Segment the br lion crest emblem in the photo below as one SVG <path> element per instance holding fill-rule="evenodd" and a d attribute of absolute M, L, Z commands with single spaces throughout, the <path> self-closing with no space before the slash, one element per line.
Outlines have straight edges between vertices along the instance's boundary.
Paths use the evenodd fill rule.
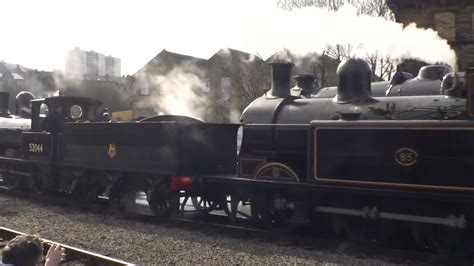
<path fill-rule="evenodd" d="M 109 144 L 108 151 L 108 155 L 112 160 L 117 154 L 117 148 L 115 144 Z"/>

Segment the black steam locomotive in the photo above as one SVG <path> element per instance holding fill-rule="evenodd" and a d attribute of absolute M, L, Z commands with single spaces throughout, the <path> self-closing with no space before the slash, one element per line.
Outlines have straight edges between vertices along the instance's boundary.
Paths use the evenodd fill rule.
<path fill-rule="evenodd" d="M 352 233 L 366 226 L 350 227 L 356 223 L 383 225 L 397 221 L 409 226 L 417 240 L 443 242 L 447 235 L 471 232 L 473 215 L 474 184 L 470 174 L 474 166 L 474 124 L 470 118 L 474 115 L 471 92 L 473 72 L 468 71 L 464 81 L 456 74 L 450 75 L 449 87 L 443 90 L 444 95 L 415 96 L 371 97 L 370 68 L 363 60 L 349 59 L 338 67 L 339 82 L 333 98 L 319 97 L 306 93 L 295 96 L 293 91 L 310 91 L 311 77 L 299 76 L 296 88 L 290 89 L 291 64 L 286 62 L 272 63 L 272 87 L 267 93 L 250 104 L 243 112 L 241 125 L 204 123 L 187 117 L 159 116 L 136 122 L 118 123 L 104 121 L 98 110 L 100 102 L 86 98 L 61 96 L 31 101 L 31 128 L 11 128 L 4 121 L 1 131 L 0 170 L 5 183 L 16 189 L 30 189 L 39 193 L 55 190 L 66 191 L 83 200 L 95 200 L 99 196 L 106 196 L 112 201 L 125 206 L 134 203 L 137 190 L 144 193 L 151 209 L 157 216 L 166 216 L 185 209 L 186 202 L 190 197 L 198 210 L 225 210 L 232 220 L 241 216 L 246 216 L 273 228 L 297 221 L 310 222 L 321 226 L 329 218 L 336 229 Z M 235 153 L 239 125 L 243 131 L 239 156 Z M 250 205 L 250 213 L 240 212 L 241 205 Z M 382 235 L 389 235 L 389 227 L 383 226 Z M 13 121 L 14 117 L 4 117 L 5 121 Z"/>

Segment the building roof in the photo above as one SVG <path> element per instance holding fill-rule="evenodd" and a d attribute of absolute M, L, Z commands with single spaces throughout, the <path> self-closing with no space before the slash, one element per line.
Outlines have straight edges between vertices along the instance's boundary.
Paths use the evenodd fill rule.
<path fill-rule="evenodd" d="M 13 79 L 18 80 L 23 80 L 24 79 L 20 74 L 16 73 L 12 73 Z"/>
<path fill-rule="evenodd" d="M 10 74 L 12 75 L 14 79 L 24 79 L 23 75 L 21 74 L 26 73 L 33 72 L 34 70 L 23 66 L 18 64 L 13 64 L 1 61 L 0 62 L 0 73 L 4 74 L 2 76 L 6 74 Z"/>
<path fill-rule="evenodd" d="M 256 55 L 245 52 L 239 50 L 228 48 L 221 48 L 208 59 L 210 61 L 211 61 L 218 57 L 233 56 L 235 56 L 239 58 L 248 60 L 257 57 Z"/>
<path fill-rule="evenodd" d="M 4 76 L 5 74 L 9 74 L 11 73 L 7 67 L 6 68 L 6 63 L 4 62 L 0 62 L 0 74 L 1 72 Z"/>
<path fill-rule="evenodd" d="M 12 72 L 29 72 L 34 71 L 34 70 L 18 64 L 15 64 L 5 63 L 6 68 Z"/>
<path fill-rule="evenodd" d="M 146 64 L 135 73 L 134 76 L 137 76 L 139 73 L 146 72 L 154 67 L 157 67 L 163 60 L 168 59 L 172 59 L 169 61 L 174 61 L 174 63 L 183 63 L 188 62 L 192 64 L 205 65 L 207 64 L 207 60 L 205 59 L 191 56 L 172 52 L 168 51 L 164 49 L 160 52 Z"/>

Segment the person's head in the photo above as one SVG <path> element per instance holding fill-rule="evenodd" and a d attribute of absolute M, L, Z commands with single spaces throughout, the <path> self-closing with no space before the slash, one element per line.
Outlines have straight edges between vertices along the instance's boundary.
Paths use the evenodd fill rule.
<path fill-rule="evenodd" d="M 21 235 L 23 236 L 18 236 L 13 239 L 3 248 L 2 253 L 2 263 L 8 264 L 12 264 L 16 266 L 33 266 L 41 263 L 43 252 L 42 244 L 40 240 L 37 236 L 29 235 Z"/>

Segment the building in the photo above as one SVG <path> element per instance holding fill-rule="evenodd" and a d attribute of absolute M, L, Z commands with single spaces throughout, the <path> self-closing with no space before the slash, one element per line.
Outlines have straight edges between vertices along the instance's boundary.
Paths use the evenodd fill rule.
<path fill-rule="evenodd" d="M 15 98 L 18 93 L 22 91 L 28 91 L 39 98 L 47 96 L 57 89 L 52 72 L 48 72 L 35 70 L 16 64 L 12 64 L 1 61 L 0 64 L 0 91 L 5 92 L 9 92 L 10 95 L 9 104 L 10 113 L 14 113 L 15 109 Z"/>
<path fill-rule="evenodd" d="M 208 59 L 208 66 L 212 100 L 211 102 L 214 113 L 219 115 L 213 117 L 213 121 L 220 122 L 239 122 L 241 111 L 251 102 L 256 98 L 261 96 L 269 86 L 270 74 L 270 67 L 263 60 L 255 55 L 229 48 L 224 48 L 219 50 Z"/>
<path fill-rule="evenodd" d="M 457 63 L 460 70 L 464 70 L 470 66 L 474 66 L 474 1 L 458 0 L 387 0 L 387 3 L 394 14 L 397 21 L 406 25 L 415 21 L 418 27 L 431 28 L 438 31 L 439 35 L 447 40 L 456 53 L 457 57 Z M 418 69 L 420 64 L 413 63 Z"/>
<path fill-rule="evenodd" d="M 152 59 L 133 75 L 132 95 L 134 107 L 134 117 L 147 117 L 159 114 L 171 112 L 173 102 L 184 102 L 189 105 L 197 104 L 197 97 L 191 96 L 198 94 L 204 98 L 209 92 L 208 64 L 206 59 L 204 59 L 163 50 Z M 179 114 L 190 115 L 182 112 L 187 110 L 180 110 Z M 191 109 L 199 106 L 187 106 Z"/>
<path fill-rule="evenodd" d="M 104 54 L 98 53 L 94 51 L 84 51 L 77 48 L 67 52 L 65 63 L 65 72 L 67 76 L 78 78 L 79 77 L 86 79 L 92 80 L 103 79 L 112 79 L 121 77 L 121 62 L 119 58 L 115 58 L 111 56 L 105 56 Z"/>
<path fill-rule="evenodd" d="M 255 92 L 259 97 L 264 93 L 261 85 L 264 80 L 264 75 L 255 75 L 259 66 L 267 67 L 264 61 L 253 55 L 232 49 L 221 49 L 208 59 L 199 58 L 171 52 L 163 50 L 138 71 L 134 75 L 135 80 L 134 91 L 134 116 L 136 117 L 170 113 L 191 116 L 209 122 L 237 122 L 241 111 L 254 97 Z M 182 104 L 187 105 L 187 108 L 176 109 Z M 173 106 L 169 106 L 169 102 L 174 102 Z M 178 84 L 173 83 L 178 80 Z"/>

